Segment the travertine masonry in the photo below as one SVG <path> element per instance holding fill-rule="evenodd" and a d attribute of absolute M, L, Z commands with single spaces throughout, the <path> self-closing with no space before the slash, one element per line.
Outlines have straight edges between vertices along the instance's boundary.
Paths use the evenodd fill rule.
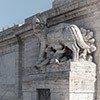
<path fill-rule="evenodd" d="M 95 64 L 90 62 L 91 63 L 84 61 L 80 61 L 82 62 L 72 62 L 71 64 L 70 79 L 70 84 L 69 88 L 70 86 L 69 92 L 70 90 L 70 100 L 73 100 L 74 97 L 74 100 L 94 100 L 95 93 L 95 89 L 96 75 L 96 66 Z"/>
<path fill-rule="evenodd" d="M 100 100 L 100 63 L 99 59 L 100 59 L 100 22 L 100 0 L 54 0 L 52 8 L 42 13 L 37 14 L 25 19 L 25 23 L 21 26 L 17 25 L 1 32 L 0 33 L 0 100 L 35 100 L 39 99 L 39 89 L 49 89 L 50 91 L 49 96 L 50 94 L 49 100 Z M 97 48 L 96 52 L 88 54 L 90 51 L 81 49 L 79 53 L 75 52 L 74 53 L 74 49 L 78 51 L 76 42 L 72 36 L 74 30 L 70 31 L 64 27 L 64 25 L 68 27 L 74 23 L 80 29 L 82 27 L 88 31 L 93 32 L 93 36 L 90 37 L 94 38 L 93 47 L 96 43 Z M 77 59 L 73 59 L 73 54 L 78 54 L 78 62 Z M 50 46 L 53 47 L 55 46 L 55 50 L 50 49 Z M 63 50 L 60 56 L 59 52 L 60 50 Z M 67 52 L 65 52 L 65 47 L 67 47 Z M 52 51 L 54 56 L 52 60 Z M 73 30 L 73 27 L 69 28 Z M 43 51 L 45 54 L 43 57 Z M 56 56 L 58 52 L 59 56 Z M 85 42 L 89 44 L 86 40 Z M 64 52 L 65 54 L 67 56 L 64 56 Z M 62 44 L 62 40 L 64 40 Z M 79 49 L 82 47 L 78 47 Z M 38 19 L 38 21 L 35 20 Z M 71 45 L 74 44 L 74 46 Z M 77 47 L 75 48 L 72 47 Z"/>

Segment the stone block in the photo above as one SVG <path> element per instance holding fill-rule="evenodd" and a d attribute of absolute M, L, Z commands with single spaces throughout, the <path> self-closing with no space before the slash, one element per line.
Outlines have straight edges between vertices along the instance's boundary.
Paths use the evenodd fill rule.
<path fill-rule="evenodd" d="M 80 61 L 82 62 L 71 62 L 71 67 L 70 76 L 69 80 L 70 80 L 69 88 L 70 96 L 70 100 L 74 100 L 72 99 L 77 100 L 94 100 L 95 90 L 96 74 L 96 65 L 94 63 L 85 61 Z"/>
<path fill-rule="evenodd" d="M 70 93 L 70 100 L 74 100 L 72 99 L 77 100 L 94 100 L 94 93 L 90 93 L 84 94 L 86 93 L 82 94 L 80 93 L 74 94 L 76 93 Z"/>

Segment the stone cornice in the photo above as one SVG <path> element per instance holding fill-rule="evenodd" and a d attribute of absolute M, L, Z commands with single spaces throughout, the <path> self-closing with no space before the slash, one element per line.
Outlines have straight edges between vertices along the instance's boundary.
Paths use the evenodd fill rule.
<path fill-rule="evenodd" d="M 65 21 L 67 22 L 72 20 L 72 21 L 77 19 L 78 18 L 79 19 L 84 17 L 87 18 L 85 17 L 90 17 L 97 13 L 100 13 L 100 0 L 96 1 L 98 2 L 91 2 L 91 5 L 90 3 L 86 5 L 80 6 L 82 7 L 77 7 L 73 9 L 68 10 L 68 12 L 66 9 L 66 12 L 62 11 L 59 12 L 63 12 L 54 16 L 50 17 L 47 19 L 48 27 L 58 24 L 62 22 L 66 22 Z M 60 9 L 61 11 L 61 8 Z"/>
<path fill-rule="evenodd" d="M 61 8 L 65 6 L 69 9 L 70 5 L 71 6 L 78 7 L 76 6 L 77 4 L 79 8 L 80 7 L 85 6 L 83 5 L 88 5 L 89 3 L 89 5 L 100 2 L 100 0 L 54 0 L 53 4 L 53 8 L 57 8 L 60 7 Z M 72 8 L 73 8 L 74 7 L 72 7 Z"/>
<path fill-rule="evenodd" d="M 31 24 L 26 24 L 22 25 L 22 26 L 17 28 L 14 30 L 15 34 L 15 35 L 19 35 L 27 32 L 31 30 L 33 30 L 33 25 Z"/>
<path fill-rule="evenodd" d="M 0 43 L 7 41 L 11 41 L 13 42 L 16 41 L 16 35 L 21 35 L 26 33 L 30 31 L 31 29 L 32 31 L 32 25 L 30 24 L 26 24 L 22 25 L 22 26 L 10 29 L 10 31 L 6 31 L 8 30 L 3 31 L 1 36 L 0 37 Z M 14 41 L 12 41 L 12 40 L 13 40 Z"/>
<path fill-rule="evenodd" d="M 51 25 L 51 24 L 53 20 L 53 18 L 56 19 L 57 17 L 62 15 L 66 17 L 66 21 L 68 18 L 68 21 L 70 16 L 73 17 L 69 19 L 75 18 L 74 17 L 76 13 L 78 18 L 80 16 L 82 15 L 78 13 L 84 13 L 88 14 L 91 13 L 90 11 L 92 11 L 93 13 L 96 12 L 100 11 L 99 8 L 100 10 L 100 0 L 83 0 L 79 1 L 75 0 L 72 2 L 66 3 L 60 6 L 56 7 L 53 8 L 46 11 L 42 13 L 38 13 L 38 15 L 40 15 L 43 19 L 44 17 L 46 21 L 48 18 L 48 23 L 47 21 L 48 26 Z M 30 17 L 26 19 L 25 18 L 25 23 L 32 23 L 33 18 L 35 15 Z M 97 6 L 98 7 L 93 7 L 93 6 Z M 89 10 L 90 8 L 91 10 L 89 11 Z M 62 21 L 61 18 L 60 20 Z"/>

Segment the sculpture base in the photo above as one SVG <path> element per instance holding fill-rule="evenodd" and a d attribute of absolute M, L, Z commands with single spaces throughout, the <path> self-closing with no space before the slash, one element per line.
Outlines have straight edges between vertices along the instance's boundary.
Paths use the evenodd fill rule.
<path fill-rule="evenodd" d="M 82 61 L 78 62 L 70 62 L 59 64 L 49 64 L 51 65 L 41 67 L 40 70 L 36 70 L 34 67 L 33 74 L 28 76 L 24 78 L 23 87 L 23 99 L 26 100 L 37 100 L 37 99 L 39 96 L 39 90 L 43 92 L 44 91 L 49 90 L 50 94 L 49 96 L 50 100 L 95 100 L 93 99 L 95 92 L 95 85 L 96 65 L 94 63 L 85 61 Z M 42 100 L 42 96 L 41 98 L 38 100 Z M 44 98 L 43 100 L 45 100 Z"/>
<path fill-rule="evenodd" d="M 70 84 L 69 88 L 70 87 L 69 91 L 70 93 L 69 92 L 70 96 L 69 95 L 70 99 L 71 100 L 94 100 L 95 94 L 95 87 L 96 77 L 95 79 L 96 73 L 96 65 L 94 63 L 85 61 L 80 61 L 82 62 L 71 62 L 70 68 L 71 68 L 70 72 L 70 76 L 69 81 L 70 79 L 69 84 L 70 82 L 69 86 Z"/>

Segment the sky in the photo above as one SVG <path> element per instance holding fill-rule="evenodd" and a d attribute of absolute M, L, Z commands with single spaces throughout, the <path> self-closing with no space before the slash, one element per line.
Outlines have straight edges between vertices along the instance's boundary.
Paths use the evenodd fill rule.
<path fill-rule="evenodd" d="M 5 27 L 10 27 L 14 25 L 15 24 L 23 24 L 25 19 L 37 13 L 45 11 L 51 8 L 52 6 L 52 1 L 54 0 L 0 0 L 0 31 L 3 27 L 7 28 Z"/>

